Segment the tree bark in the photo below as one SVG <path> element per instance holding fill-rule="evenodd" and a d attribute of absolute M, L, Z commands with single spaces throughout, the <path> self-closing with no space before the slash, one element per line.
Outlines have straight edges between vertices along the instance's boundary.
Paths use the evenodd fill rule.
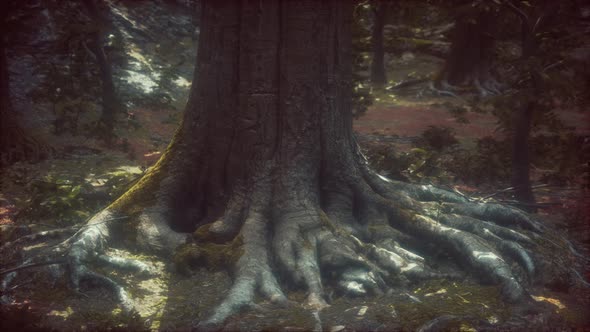
<path fill-rule="evenodd" d="M 99 72 L 102 89 L 102 113 L 99 122 L 98 134 L 110 145 L 112 142 L 114 128 L 117 114 L 121 112 L 122 106 L 118 99 L 113 80 L 111 65 L 105 52 L 103 47 L 104 41 L 104 28 L 106 21 L 94 0 L 84 0 L 87 11 L 95 26 L 91 35 L 89 47 L 95 57 Z"/>
<path fill-rule="evenodd" d="M 494 32 L 496 24 L 496 18 L 493 12 L 477 8 L 471 8 L 470 4 L 457 9 L 457 14 L 451 40 L 451 48 L 444 67 L 437 80 L 442 89 L 447 90 L 453 86 L 468 85 L 474 86 L 482 96 L 499 93 L 499 85 L 494 79 L 490 71 L 493 65 Z"/>
<path fill-rule="evenodd" d="M 371 3 L 374 19 L 372 29 L 372 37 L 371 41 L 373 54 L 371 65 L 371 82 L 377 87 L 385 85 L 387 82 L 384 60 L 383 30 L 385 24 L 386 4 L 382 1 L 376 0 Z"/>
<path fill-rule="evenodd" d="M 523 11 L 510 2 L 506 2 L 506 6 L 521 20 L 521 33 L 522 61 L 530 68 L 527 73 L 530 77 L 530 93 L 529 100 L 523 108 L 514 111 L 514 125 L 512 159 L 512 174 L 511 183 L 515 190 L 515 198 L 525 205 L 525 209 L 532 212 L 536 212 L 535 203 L 535 198 L 531 187 L 530 176 L 530 135 L 534 115 L 538 107 L 538 101 L 543 97 L 543 79 L 541 75 L 541 69 L 538 63 L 537 57 L 539 40 L 537 36 L 542 27 L 550 21 L 553 15 L 559 9 L 559 3 L 555 2 L 547 1 L 539 8 L 540 12 L 536 19 L 532 19 Z"/>
<path fill-rule="evenodd" d="M 524 205 L 525 210 L 532 211 L 537 210 L 534 208 L 535 200 L 531 187 L 530 176 L 530 146 L 529 141 L 533 115 L 537 106 L 536 101 L 531 99 L 522 109 L 514 111 L 514 122 L 515 126 L 513 134 L 512 161 L 512 170 L 511 185 L 514 189 L 515 198 Z"/>
<path fill-rule="evenodd" d="M 43 158 L 48 157 L 51 152 L 51 148 L 45 148 L 34 138 L 25 132 L 20 125 L 13 108 L 10 98 L 10 82 L 5 31 L 5 20 L 6 13 L 2 14 L 0 25 L 1 30 L 0 35 L 0 168 L 18 161 L 37 161 Z"/>

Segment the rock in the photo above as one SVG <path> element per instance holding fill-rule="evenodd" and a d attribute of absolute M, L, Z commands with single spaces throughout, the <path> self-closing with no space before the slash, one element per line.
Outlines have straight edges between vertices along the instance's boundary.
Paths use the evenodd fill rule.
<path fill-rule="evenodd" d="M 397 318 L 398 316 L 397 311 L 393 308 L 392 307 L 391 315 L 393 318 Z"/>
<path fill-rule="evenodd" d="M 427 297 L 435 295 L 438 295 L 447 293 L 447 290 L 445 289 L 441 289 L 435 292 L 425 294 L 424 296 Z"/>
<path fill-rule="evenodd" d="M 404 52 L 401 57 L 401 60 L 404 62 L 409 62 L 415 59 L 415 55 L 411 52 Z"/>
<path fill-rule="evenodd" d="M 368 309 L 368 306 L 362 306 L 357 313 L 357 316 L 364 316 L 366 313 Z"/>
<path fill-rule="evenodd" d="M 366 294 L 366 290 L 364 289 L 363 285 L 358 282 L 354 281 L 350 281 L 341 280 L 338 284 L 341 289 L 343 289 L 345 293 L 350 295 L 357 296 L 361 296 Z"/>
<path fill-rule="evenodd" d="M 419 303 L 423 302 L 418 298 L 408 293 L 403 294 L 405 295 L 411 300 L 414 302 Z"/>

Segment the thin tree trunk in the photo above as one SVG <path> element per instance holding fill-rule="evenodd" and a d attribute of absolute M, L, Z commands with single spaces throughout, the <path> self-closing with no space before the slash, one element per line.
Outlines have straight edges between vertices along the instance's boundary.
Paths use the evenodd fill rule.
<path fill-rule="evenodd" d="M 383 32 L 385 21 L 385 8 L 386 4 L 380 0 L 376 0 L 371 3 L 374 19 L 372 30 L 372 39 L 371 39 L 373 55 L 371 66 L 371 80 L 374 85 L 378 87 L 385 85 L 387 82 L 384 60 Z"/>
<path fill-rule="evenodd" d="M 101 13 L 94 0 L 83 0 L 88 12 L 96 26 L 92 34 L 89 47 L 95 56 L 98 67 L 102 89 L 102 113 L 100 118 L 98 131 L 103 139 L 110 145 L 112 142 L 114 128 L 117 114 L 121 112 L 121 105 L 117 97 L 113 80 L 111 65 L 104 51 L 103 45 L 104 37 L 104 27 L 106 21 Z"/>
<path fill-rule="evenodd" d="M 11 141 L 15 140 L 14 133 L 19 131 L 17 128 L 16 122 L 12 114 L 12 109 L 10 101 L 10 96 L 8 70 L 5 46 L 5 37 L 3 32 L 0 32 L 0 81 L 0 165 L 7 164 L 16 158 L 11 154 L 14 147 L 11 143 Z"/>
<path fill-rule="evenodd" d="M 533 117 L 543 93 L 543 79 L 541 76 L 541 68 L 537 65 L 532 65 L 529 71 L 531 96 L 525 107 L 515 111 L 514 118 L 514 127 L 512 165 L 512 176 L 511 183 L 515 190 L 515 198 L 519 201 L 525 204 L 525 209 L 532 212 L 536 211 L 535 205 L 535 198 L 531 188 L 530 177 L 530 135 Z M 531 20 L 527 14 L 510 2 L 509 1 L 504 4 L 519 17 L 521 21 L 521 35 L 522 57 L 522 62 L 531 62 L 537 57 L 538 49 L 537 33 L 542 25 L 546 25 L 556 11 L 559 5 L 558 2 L 548 1 L 545 2 L 536 20 Z"/>
<path fill-rule="evenodd" d="M 532 120 L 533 115 L 537 106 L 536 101 L 531 100 L 522 108 L 514 112 L 515 123 L 512 152 L 512 172 L 511 185 L 514 189 L 515 198 L 520 202 L 525 204 L 524 208 L 529 211 L 535 211 L 533 205 L 535 201 L 530 182 L 530 146 L 529 142 Z"/>
<path fill-rule="evenodd" d="M 7 54 L 6 40 L 4 22 L 6 13 L 2 13 L 0 25 L 0 125 L 0 167 L 11 164 L 18 161 L 37 161 L 48 156 L 52 152 L 52 148 L 44 148 L 36 139 L 29 135 L 21 128 L 13 108 L 10 98 L 10 81 Z"/>

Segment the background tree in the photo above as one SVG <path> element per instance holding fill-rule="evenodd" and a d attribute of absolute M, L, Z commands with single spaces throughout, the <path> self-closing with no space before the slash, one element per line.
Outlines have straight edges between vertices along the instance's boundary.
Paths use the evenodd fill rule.
<path fill-rule="evenodd" d="M 371 92 L 370 71 L 370 64 L 366 61 L 368 57 L 367 53 L 371 38 L 371 7 L 368 1 L 358 3 L 353 7 L 352 39 L 352 59 L 353 66 L 352 75 L 353 83 L 352 108 L 354 117 L 358 117 L 365 113 L 370 105 L 374 102 L 374 98 Z"/>
<path fill-rule="evenodd" d="M 112 143 L 113 133 L 117 114 L 122 113 L 122 104 L 119 102 L 113 81 L 111 65 L 107 55 L 104 50 L 104 40 L 106 33 L 107 21 L 101 11 L 95 0 L 83 0 L 88 14 L 92 20 L 92 29 L 89 47 L 93 54 L 99 69 L 102 91 L 102 111 L 99 123 L 98 131 L 102 137 L 108 144 Z"/>
<path fill-rule="evenodd" d="M 564 37 L 575 24 L 571 22 L 574 12 L 564 4 L 556 2 L 541 1 L 525 4 L 513 1 L 504 1 L 502 7 L 504 20 L 518 19 L 519 26 L 511 25 L 510 35 L 515 29 L 519 29 L 519 38 L 514 41 L 520 45 L 520 51 L 517 57 L 503 61 L 512 64 L 511 75 L 506 75 L 509 89 L 506 94 L 491 99 L 491 104 L 495 107 L 494 113 L 499 119 L 500 127 L 507 132 L 511 149 L 511 185 L 514 189 L 514 198 L 527 209 L 534 210 L 536 206 L 531 184 L 530 168 L 533 164 L 538 168 L 551 155 L 558 155 L 569 149 L 572 156 L 583 156 L 579 152 L 583 138 L 579 137 L 563 122 L 559 112 L 566 108 L 574 108 L 586 102 L 579 89 L 585 89 L 577 84 L 569 86 L 572 82 L 581 80 L 587 72 L 575 59 L 573 55 L 580 42 L 579 36 L 573 35 Z M 580 162 L 566 162 L 567 158 L 555 169 L 560 175 L 544 176 L 537 180 L 552 184 L 570 182 L 567 169 L 578 169 Z"/>
<path fill-rule="evenodd" d="M 10 31 L 7 21 L 10 14 L 17 4 L 13 2 L 8 2 L 2 12 L 0 26 L 0 113 L 0 167 L 19 161 L 37 161 L 42 158 L 48 156 L 51 150 L 41 144 L 33 137 L 24 131 L 19 123 L 17 116 L 12 106 L 10 98 L 10 80 L 7 53 L 7 47 L 8 39 L 7 32 Z"/>
<path fill-rule="evenodd" d="M 387 7 L 386 1 L 376 0 L 371 2 L 373 16 L 373 20 L 371 42 L 373 54 L 371 65 L 371 82 L 376 86 L 382 86 L 387 83 L 386 72 L 384 61 L 384 54 L 383 31 L 385 23 L 386 11 L 386 5 Z"/>
<path fill-rule="evenodd" d="M 288 284 L 306 291 L 305 304 L 316 311 L 326 306 L 325 287 L 333 287 L 351 295 L 375 294 L 422 279 L 463 277 L 466 273 L 498 285 L 506 302 L 528 301 L 528 281 L 547 276 L 542 270 L 552 264 L 534 264 L 545 259 L 530 254 L 542 240 L 543 226 L 523 211 L 493 203 L 475 202 L 462 195 L 433 187 L 393 181 L 374 173 L 360 151 L 352 131 L 351 90 L 352 74 L 351 30 L 352 4 L 346 1 L 312 1 L 256 2 L 203 1 L 196 77 L 182 124 L 164 155 L 131 189 L 88 221 L 84 228 L 49 253 L 31 250 L 30 255 L 43 253 L 64 267 L 76 291 L 83 280 L 95 280 L 112 288 L 126 309 L 133 310 L 133 302 L 121 286 L 88 268 L 96 259 L 116 267 L 127 267 L 149 272 L 149 268 L 140 262 L 104 255 L 104 249 L 118 240 L 115 234 L 124 234 L 141 248 L 162 254 L 177 252 L 177 259 L 186 259 L 215 268 L 229 268 L 235 280 L 225 299 L 200 327 L 219 324 L 241 308 L 253 305 L 257 294 L 275 303 L 288 303 L 283 288 Z M 431 258 L 442 249 L 453 259 L 441 268 Z"/>
<path fill-rule="evenodd" d="M 481 1 L 469 1 L 457 7 L 453 11 L 455 22 L 451 38 L 451 47 L 444 67 L 437 81 L 444 90 L 452 89 L 452 85 L 470 85 L 476 88 L 482 96 L 499 93 L 499 85 L 492 75 L 492 71 L 494 56 L 494 37 L 496 26 L 498 6 L 494 4 Z"/>

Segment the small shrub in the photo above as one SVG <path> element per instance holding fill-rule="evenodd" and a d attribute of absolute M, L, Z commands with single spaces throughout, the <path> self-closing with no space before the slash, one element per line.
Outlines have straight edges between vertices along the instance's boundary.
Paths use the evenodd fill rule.
<path fill-rule="evenodd" d="M 428 147 L 440 152 L 445 149 L 449 148 L 459 143 L 455 136 L 453 129 L 448 127 L 433 126 L 429 126 L 429 128 L 422 133 L 421 138 L 423 143 Z"/>

